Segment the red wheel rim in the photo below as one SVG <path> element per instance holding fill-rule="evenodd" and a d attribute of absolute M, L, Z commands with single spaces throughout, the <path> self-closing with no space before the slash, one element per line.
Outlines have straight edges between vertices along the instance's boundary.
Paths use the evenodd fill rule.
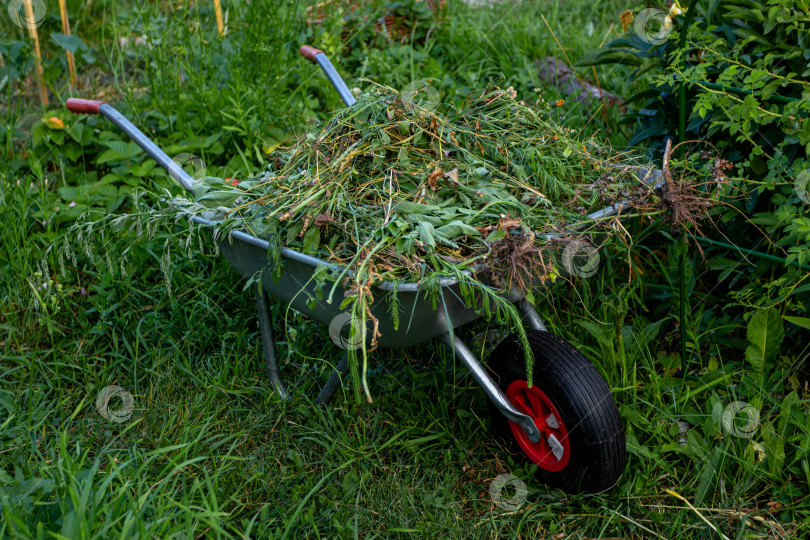
<path fill-rule="evenodd" d="M 529 459 L 543 469 L 552 472 L 557 472 L 565 468 L 570 458 L 570 445 L 566 428 L 560 414 L 547 395 L 536 386 L 529 388 L 525 380 L 514 380 L 507 389 L 506 395 L 510 402 L 521 412 L 531 417 L 541 434 L 539 442 L 535 443 L 530 440 L 523 429 L 519 425 L 509 421 L 510 427 L 517 442 Z"/>

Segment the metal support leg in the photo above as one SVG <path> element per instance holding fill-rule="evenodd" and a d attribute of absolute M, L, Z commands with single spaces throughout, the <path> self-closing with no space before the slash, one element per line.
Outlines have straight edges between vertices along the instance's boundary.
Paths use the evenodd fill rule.
<path fill-rule="evenodd" d="M 546 332 L 547 330 L 539 315 L 532 304 L 527 299 L 523 298 L 518 303 L 519 308 L 526 318 L 529 325 L 533 330 Z"/>
<path fill-rule="evenodd" d="M 344 353 L 340 360 L 316 399 L 316 403 L 328 403 L 332 398 L 337 389 L 341 386 L 342 382 L 349 370 L 348 359 L 348 355 Z"/>
<path fill-rule="evenodd" d="M 260 284 L 257 284 L 255 291 L 255 296 L 257 304 L 260 330 L 261 334 L 265 364 L 266 374 L 278 396 L 282 399 L 288 399 L 289 396 L 280 379 L 279 374 L 275 344 L 272 328 L 272 321 L 269 309 L 269 299 L 266 292 L 262 289 Z"/>
<path fill-rule="evenodd" d="M 475 356 L 461 340 L 446 333 L 441 338 L 444 343 L 454 351 L 455 355 L 459 357 L 470 372 L 477 383 L 496 407 L 506 418 L 522 427 L 531 441 L 540 442 L 540 433 L 531 417 L 520 412 L 513 406 L 500 388 L 487 373 L 484 367 L 480 364 Z"/>

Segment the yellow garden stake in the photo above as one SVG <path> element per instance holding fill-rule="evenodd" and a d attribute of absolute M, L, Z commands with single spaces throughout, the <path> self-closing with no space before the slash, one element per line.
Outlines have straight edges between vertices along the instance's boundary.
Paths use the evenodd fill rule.
<path fill-rule="evenodd" d="M 67 9 L 66 4 L 66 0 L 59 0 L 60 13 L 63 33 L 66 35 L 70 35 L 70 29 Z M 69 51 L 66 51 L 68 65 L 70 76 L 70 81 L 71 85 L 75 86 L 76 82 L 75 65 L 73 53 Z"/>
<path fill-rule="evenodd" d="M 221 0 L 214 0 L 215 13 L 218 32 L 219 37 L 222 37 L 224 34 L 224 26 L 221 5 Z"/>
<path fill-rule="evenodd" d="M 47 107 L 49 103 L 47 92 L 44 81 L 44 71 L 42 67 L 40 45 L 35 22 L 35 16 L 33 6 L 31 0 L 24 0 L 24 8 L 27 22 L 26 26 L 30 36 L 34 43 L 34 62 L 42 107 Z"/>

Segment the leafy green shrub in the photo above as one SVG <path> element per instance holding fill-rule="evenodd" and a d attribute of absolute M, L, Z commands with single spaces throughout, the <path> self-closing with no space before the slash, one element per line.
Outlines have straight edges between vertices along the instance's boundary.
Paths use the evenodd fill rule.
<path fill-rule="evenodd" d="M 580 61 L 580 66 L 619 64 L 633 67 L 630 78 L 647 86 L 626 101 L 636 107 L 627 120 L 637 128 L 630 144 L 646 144 L 652 153 L 660 152 L 668 138 L 706 139 L 735 165 L 732 181 L 746 192 L 745 200 L 729 201 L 728 207 L 718 215 L 723 241 L 764 251 L 785 261 L 779 264 L 744 264 L 762 261 L 731 250 L 709 260 L 715 280 L 736 284 L 730 306 L 743 313 L 777 305 L 789 323 L 787 334 L 797 341 L 786 340 L 786 345 L 802 346 L 797 332 L 810 326 L 810 319 L 803 315 L 810 310 L 810 273 L 810 200 L 806 187 L 810 172 L 810 91 L 808 59 L 810 55 L 810 12 L 793 0 L 725 0 L 697 3 L 686 36 L 681 36 L 686 15 L 674 16 L 672 33 L 662 41 L 645 39 L 630 26 L 626 36 L 613 41 Z M 679 96 L 680 85 L 686 85 L 685 133 L 678 134 Z M 681 37 L 686 45 L 678 47 Z"/>

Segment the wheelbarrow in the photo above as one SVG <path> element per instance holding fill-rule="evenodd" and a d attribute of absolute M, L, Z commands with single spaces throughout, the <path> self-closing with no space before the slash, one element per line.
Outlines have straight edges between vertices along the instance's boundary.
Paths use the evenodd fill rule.
<path fill-rule="evenodd" d="M 394 283 L 383 282 L 375 286 L 372 313 L 379 321 L 379 346 L 386 348 L 404 348 L 437 339 L 452 349 L 487 396 L 495 430 L 517 457 L 536 465 L 536 476 L 539 481 L 568 492 L 599 492 L 611 488 L 620 478 L 626 462 L 624 433 L 617 407 L 602 376 L 584 355 L 568 342 L 548 332 L 537 311 L 527 299 L 517 292 L 506 293 L 506 298 L 517 306 L 525 318 L 528 340 L 534 354 L 533 385 L 529 386 L 522 343 L 514 337 L 507 337 L 492 351 L 485 368 L 453 330 L 480 318 L 478 311 L 463 302 L 459 283 L 453 279 L 443 279 L 441 301 L 434 309 L 417 281 L 396 286 L 397 299 L 404 313 L 411 313 L 411 323 L 396 330 L 388 307 L 394 293 Z M 308 300 L 315 297 L 313 274 L 324 265 L 340 270 L 335 265 L 289 248 L 281 248 L 282 272 L 274 280 L 267 241 L 241 231 L 234 231 L 227 235 L 214 235 L 220 249 L 234 269 L 244 278 L 256 278 L 255 294 L 267 376 L 277 395 L 284 399 L 289 395 L 280 378 L 269 306 L 270 296 L 333 330 L 335 321 L 347 317 L 338 305 L 322 301 L 313 304 Z M 65 104 L 74 113 L 101 114 L 122 130 L 186 190 L 192 191 L 194 179 L 111 105 L 100 101 L 71 98 Z M 351 106 L 356 101 L 324 52 L 304 45 L 300 51 L 303 56 L 320 65 L 346 105 Z M 349 371 L 345 353 L 316 399 L 323 403 L 330 399 Z M 586 217 L 592 220 L 618 214 L 628 203 L 618 203 Z M 638 178 L 651 183 L 660 182 L 660 171 L 637 169 Z M 216 231 L 219 223 L 196 216 L 193 222 Z M 332 338 L 337 341 L 344 339 L 342 334 Z"/>

